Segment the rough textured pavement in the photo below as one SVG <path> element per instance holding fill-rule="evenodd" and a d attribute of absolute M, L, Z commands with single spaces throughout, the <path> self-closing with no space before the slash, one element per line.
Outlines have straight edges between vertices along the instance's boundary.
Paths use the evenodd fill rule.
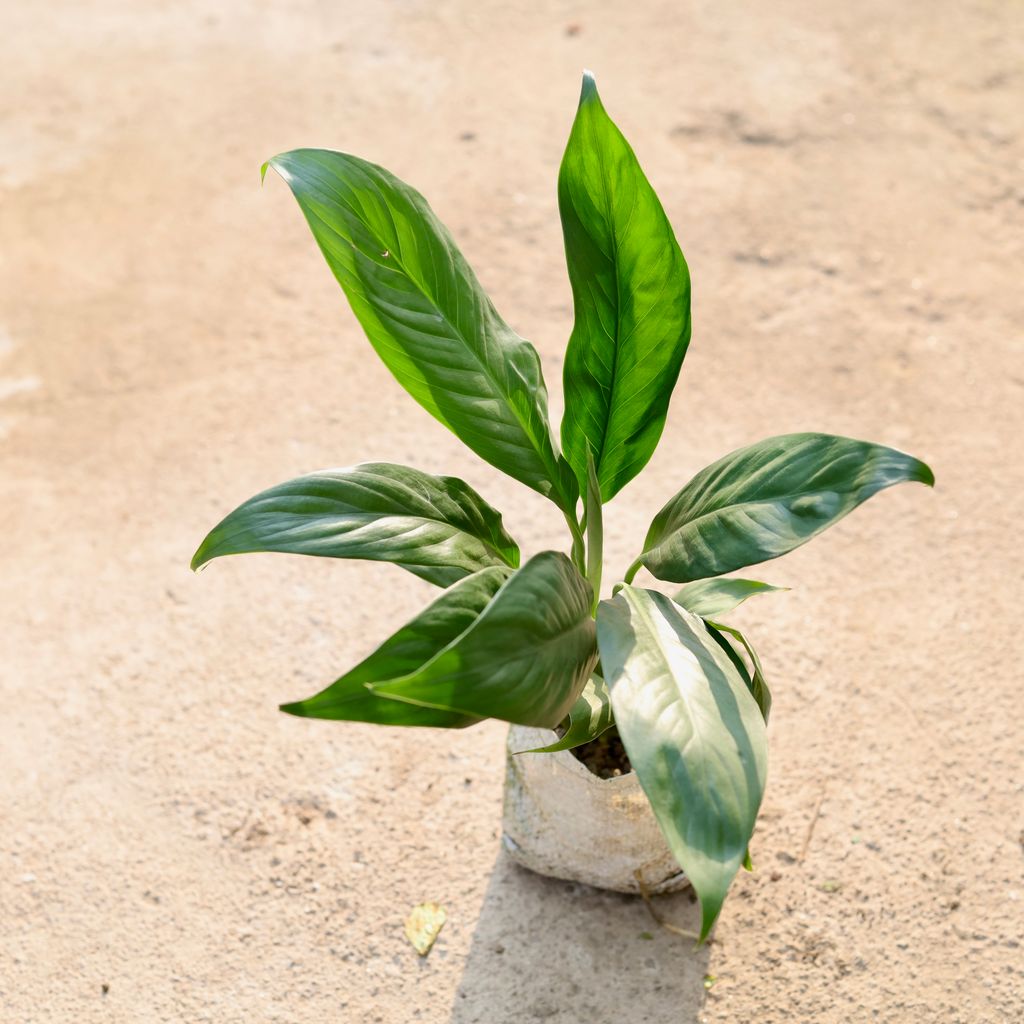
<path fill-rule="evenodd" d="M 12 1022 L 653 1022 L 1002 1024 L 1019 1019 L 1024 996 L 1020 639 L 1024 292 L 1020 287 L 1024 201 L 1024 14 L 1010 2 L 782 3 L 269 3 L 55 0 L 4 7 L 0 23 L 0 1020 Z M 940 485 L 886 492 L 812 545 L 757 573 L 794 591 L 750 603 L 737 617 L 757 640 L 775 691 L 770 784 L 753 848 L 757 871 L 738 880 L 711 945 L 703 951 L 655 926 L 641 903 L 527 875 L 501 860 L 498 844 L 504 729 L 494 722 L 465 732 L 419 734 L 287 719 L 275 705 L 315 691 L 423 604 L 431 589 L 395 568 L 270 556 L 225 560 L 196 578 L 186 568 L 195 544 L 222 513 L 262 487 L 315 468 L 384 458 L 466 477 L 500 508 L 527 551 L 566 543 L 555 509 L 481 463 L 408 399 L 370 352 L 282 183 L 257 180 L 262 159 L 298 144 L 343 148 L 385 164 L 427 194 L 511 323 L 539 346 L 552 392 L 572 320 L 553 185 L 585 65 L 665 200 L 695 280 L 695 335 L 661 450 L 607 513 L 611 566 L 628 564 L 654 510 L 702 464 L 768 434 L 816 428 L 906 447 L 934 465 Z M 432 955 L 421 962 L 401 935 L 404 914 L 423 899 L 444 903 L 450 918 Z M 666 918 L 692 928 L 696 911 L 684 894 L 660 905 Z"/>

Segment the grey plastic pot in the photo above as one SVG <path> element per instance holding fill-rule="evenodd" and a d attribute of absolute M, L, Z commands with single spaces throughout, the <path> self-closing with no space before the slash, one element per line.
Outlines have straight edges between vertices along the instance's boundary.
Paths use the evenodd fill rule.
<path fill-rule="evenodd" d="M 538 873 L 623 893 L 640 893 L 637 872 L 651 894 L 678 891 L 689 884 L 670 851 L 634 772 L 606 780 L 594 775 L 569 751 L 539 754 L 517 753 L 552 744 L 557 738 L 553 731 L 512 725 L 508 736 L 503 821 L 503 845 L 514 861 Z"/>

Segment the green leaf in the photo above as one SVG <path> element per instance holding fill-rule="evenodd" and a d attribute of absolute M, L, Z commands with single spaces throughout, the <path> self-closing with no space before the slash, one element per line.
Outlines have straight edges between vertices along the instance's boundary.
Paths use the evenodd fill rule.
<path fill-rule="evenodd" d="M 785 591 L 790 589 L 752 580 L 733 578 L 711 578 L 692 582 L 680 589 L 672 600 L 689 611 L 706 619 L 725 615 L 756 594 Z"/>
<path fill-rule="evenodd" d="M 508 577 L 508 570 L 492 567 L 469 576 L 446 590 L 429 606 L 390 637 L 365 659 L 315 696 L 302 701 L 281 705 L 281 711 L 301 717 L 369 722 L 390 725 L 459 728 L 479 722 L 477 716 L 413 705 L 384 698 L 371 692 L 366 684 L 382 682 L 407 675 L 423 665 L 472 625 Z"/>
<path fill-rule="evenodd" d="M 756 696 L 753 691 L 751 673 L 746 663 L 732 642 L 721 632 L 712 626 L 705 619 L 705 624 L 711 637 L 717 642 L 733 664 L 756 700 Z"/>
<path fill-rule="evenodd" d="M 570 711 L 596 664 L 595 624 L 590 614 L 592 589 L 564 554 L 548 551 L 536 555 L 508 580 L 484 611 L 466 631 L 421 668 L 400 679 L 371 687 L 374 692 L 394 700 L 553 729 Z"/>
<path fill-rule="evenodd" d="M 192 559 L 193 570 L 221 555 L 269 551 L 393 562 L 436 585 L 445 586 L 488 566 L 518 566 L 519 548 L 502 526 L 502 516 L 466 483 L 453 477 L 438 477 L 410 468 L 387 463 L 366 463 L 350 468 L 325 471 L 304 476 L 258 494 L 233 511 L 207 536 Z"/>
<path fill-rule="evenodd" d="M 935 482 L 929 466 L 909 455 L 877 444 L 818 433 L 800 433 L 773 437 L 727 455 L 698 473 L 655 517 L 635 567 L 644 564 L 658 579 L 682 583 L 719 575 L 780 556 L 805 543 L 879 491 L 900 482 L 915 481 L 931 485 Z"/>
<path fill-rule="evenodd" d="M 719 914 L 729 885 L 744 860 L 764 790 L 767 762 L 765 722 L 742 677 L 709 633 L 700 618 L 680 608 L 664 595 L 626 585 L 615 598 L 600 603 L 597 624 L 601 661 L 610 692 L 615 721 L 632 764 L 671 849 L 694 886 L 702 904 L 702 942 Z"/>
<path fill-rule="evenodd" d="M 577 496 L 577 483 L 555 451 L 548 417 L 547 394 L 538 353 L 502 320 L 446 229 L 420 194 L 382 168 L 350 155 L 324 150 L 301 149 L 282 154 L 268 161 L 290 187 L 326 260 L 375 350 L 408 393 L 483 459 L 571 511 Z"/>
<path fill-rule="evenodd" d="M 580 102 L 559 173 L 558 196 L 576 317 L 564 364 L 565 411 L 561 442 L 583 488 L 587 478 L 587 452 L 593 450 L 603 499 L 608 501 L 643 468 L 653 453 L 662 432 L 671 394 L 685 355 L 691 332 L 689 271 L 667 217 L 627 141 L 605 111 L 589 71 L 584 76 Z"/>
<path fill-rule="evenodd" d="M 709 620 L 704 620 L 709 632 L 730 658 L 741 674 L 762 713 L 763 718 L 767 724 L 772 704 L 772 697 L 764 676 L 762 665 L 756 652 L 744 635 L 733 627 Z M 735 649 L 730 640 L 726 638 L 725 633 L 735 637 L 745 650 L 752 664 L 749 669 Z"/>
<path fill-rule="evenodd" d="M 614 719 L 606 684 L 600 676 L 594 674 L 588 681 L 569 713 L 569 725 L 563 736 L 553 744 L 516 753 L 549 753 L 572 749 L 594 740 L 614 724 Z"/>

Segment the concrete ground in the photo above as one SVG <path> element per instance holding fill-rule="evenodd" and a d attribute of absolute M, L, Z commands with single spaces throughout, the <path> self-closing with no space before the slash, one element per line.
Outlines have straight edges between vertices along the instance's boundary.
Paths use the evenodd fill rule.
<path fill-rule="evenodd" d="M 1002 1024 L 1019 1019 L 1024 998 L 1024 816 L 1020 698 L 1024 393 L 1021 278 L 1024 147 L 1024 16 L 1018 3 L 978 2 L 581 3 L 49 0 L 2 6 L 0 26 L 0 1019 L 5 1022 L 562 1022 Z M 661 449 L 606 514 L 611 566 L 628 564 L 652 514 L 699 466 L 768 434 L 814 428 L 892 443 L 931 462 L 940 483 L 886 492 L 815 543 L 755 574 L 794 591 L 753 602 L 736 616 L 758 642 L 775 695 L 769 789 L 752 849 L 757 871 L 738 879 L 711 944 L 702 951 L 653 923 L 642 903 L 528 875 L 506 863 L 498 848 L 504 727 L 427 734 L 288 719 L 276 704 L 312 693 L 416 611 L 432 589 L 394 568 L 272 555 L 225 560 L 196 578 L 186 568 L 197 542 L 222 513 L 263 487 L 316 468 L 382 458 L 465 477 L 499 507 L 527 552 L 566 543 L 555 508 L 488 468 L 410 401 L 372 354 L 279 180 L 258 187 L 261 160 L 296 145 L 343 148 L 384 164 L 427 194 L 513 326 L 540 348 L 553 398 L 572 317 L 553 187 L 584 65 L 595 69 L 606 105 L 635 146 L 675 225 L 694 277 L 694 338 Z M 420 961 L 401 933 L 408 909 L 426 899 L 444 904 L 449 920 L 430 957 Z M 697 910 L 684 894 L 660 903 L 668 920 L 693 928 Z"/>

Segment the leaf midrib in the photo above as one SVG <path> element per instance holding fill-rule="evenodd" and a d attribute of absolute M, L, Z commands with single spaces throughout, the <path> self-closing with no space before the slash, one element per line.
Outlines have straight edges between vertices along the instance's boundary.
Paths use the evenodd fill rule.
<path fill-rule="evenodd" d="M 640 557 L 646 556 L 669 541 L 673 535 L 679 533 L 704 519 L 730 511 L 756 505 L 773 504 L 783 500 L 796 500 L 800 498 L 826 493 L 853 493 L 847 492 L 827 491 L 818 489 L 800 491 L 783 494 L 775 498 L 764 498 L 756 500 L 748 500 L 724 504 L 685 521 L 670 530 L 652 547 L 646 549 Z"/>
<path fill-rule="evenodd" d="M 605 218 L 611 238 L 611 255 L 601 252 L 602 256 L 611 263 L 615 287 L 615 335 L 612 339 L 612 356 L 610 370 L 610 385 L 608 395 L 606 412 L 601 429 L 599 446 L 594 458 L 599 483 L 615 402 L 616 390 L 618 382 L 619 342 L 621 331 L 621 283 L 617 258 L 618 248 L 618 235 L 607 187 L 602 189 L 605 211 Z M 604 149 L 598 144 L 597 153 L 603 183 L 608 180 Z M 636 204 L 636 193 L 630 213 L 631 220 Z M 577 209 L 577 220 L 582 225 L 584 220 Z"/>
<path fill-rule="evenodd" d="M 286 510 L 264 511 L 253 508 L 249 515 L 303 517 L 310 520 L 327 519 L 339 519 L 354 520 L 358 522 L 374 522 L 384 519 L 402 519 L 413 520 L 419 523 L 437 525 L 447 528 L 452 534 L 465 536 L 476 540 L 486 549 L 498 557 L 503 564 L 511 568 L 517 568 L 504 554 L 490 542 L 445 520 L 435 519 L 420 515 L 388 512 L 383 513 L 363 512 L 311 515 L 307 513 Z M 249 527 L 242 525 L 220 538 L 221 544 L 245 532 Z M 286 532 L 295 528 L 287 525 L 275 533 Z"/>

